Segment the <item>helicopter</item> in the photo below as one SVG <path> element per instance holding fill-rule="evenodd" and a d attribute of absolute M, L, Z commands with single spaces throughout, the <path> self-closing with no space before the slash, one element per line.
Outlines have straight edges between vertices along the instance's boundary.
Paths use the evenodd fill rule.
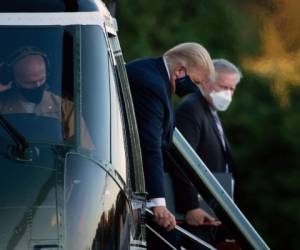
<path fill-rule="evenodd" d="M 118 29 L 116 20 L 101 0 L 13 0 L 0 5 L 0 33 L 1 37 L 0 60 L 0 243 L 0 249 L 35 250 L 84 249 L 129 249 L 133 250 L 146 249 L 145 230 L 148 226 L 145 217 L 152 212 L 146 208 L 146 193 L 139 140 L 130 90 L 125 68 L 125 64 L 117 33 Z M 169 156 L 190 180 L 206 199 L 214 198 L 221 208 L 215 213 L 222 221 L 226 222 L 244 249 L 269 249 L 254 229 L 207 168 L 187 143 L 178 130 L 175 130 L 172 147 L 169 152 Z M 176 230 L 210 249 L 214 248 L 177 226 Z M 32 92 L 32 86 L 39 90 Z"/>
<path fill-rule="evenodd" d="M 1 96 L 6 100 L 1 103 L 8 108 L 1 109 L 0 135 L 1 139 L 0 152 L 1 189 L 0 202 L 0 249 L 127 249 L 131 246 L 144 245 L 141 216 L 138 210 L 132 210 L 132 201 L 143 203 L 145 193 L 140 152 L 133 110 L 130 101 L 130 93 L 127 85 L 121 85 L 126 75 L 122 55 L 114 52 L 120 51 L 115 20 L 101 1 L 66 1 L 54 0 L 48 1 L 31 0 L 27 1 L 13 1 L 1 4 L 0 11 L 0 31 L 2 39 L 0 52 L 1 58 L 0 75 Z M 41 100 L 44 104 L 43 111 L 37 106 L 29 113 L 10 102 L 17 91 L 14 81 L 16 68 L 20 66 L 23 71 L 32 69 L 30 58 L 42 58 L 44 70 L 42 78 L 45 91 Z M 86 144 L 83 134 L 88 131 L 89 142 Z M 52 101 L 44 102 L 46 93 Z M 69 105 L 68 111 L 63 106 Z M 68 125 L 62 124 L 67 119 Z"/>

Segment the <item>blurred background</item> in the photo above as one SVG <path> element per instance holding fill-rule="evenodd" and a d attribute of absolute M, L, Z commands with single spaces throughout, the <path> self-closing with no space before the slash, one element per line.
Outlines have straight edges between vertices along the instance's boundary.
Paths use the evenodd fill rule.
<path fill-rule="evenodd" d="M 159 56 L 165 51 L 178 43 L 190 41 L 198 42 L 206 47 L 213 58 L 224 57 L 239 66 L 244 76 L 235 93 L 234 100 L 228 111 L 221 114 L 226 133 L 233 147 L 238 165 L 237 171 L 237 191 L 236 202 L 242 211 L 272 249 L 300 249 L 299 235 L 300 229 L 300 127 L 300 20 L 299 15 L 300 1 L 296 0 L 196 0 L 192 1 L 180 0 L 165 1 L 157 0 L 123 0 L 117 2 L 116 16 L 119 27 L 119 36 L 125 60 L 129 62 L 133 58 Z"/>

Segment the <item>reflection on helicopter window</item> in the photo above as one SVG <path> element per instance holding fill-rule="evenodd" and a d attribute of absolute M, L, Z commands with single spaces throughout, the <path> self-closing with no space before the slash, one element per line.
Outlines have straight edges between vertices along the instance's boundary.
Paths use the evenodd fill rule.
<path fill-rule="evenodd" d="M 0 101 L 0 110 L 2 114 L 21 114 L 20 118 L 23 126 L 30 125 L 25 123 L 24 116 L 23 114 L 33 114 L 37 116 L 32 116 L 34 122 L 38 121 L 37 117 L 44 118 L 49 118 L 44 120 L 53 127 L 48 129 L 53 132 L 52 136 L 57 139 L 68 138 L 74 134 L 74 106 L 72 102 L 66 99 L 62 98 L 50 91 L 46 89 L 47 85 L 47 69 L 48 61 L 46 54 L 42 53 L 39 49 L 31 47 L 24 47 L 14 53 L 12 59 L 9 63 L 9 67 L 11 68 L 12 80 L 11 79 L 12 85 L 10 91 L 6 91 L 6 95 L 3 96 Z M 29 116 L 28 115 L 26 121 L 30 121 Z M 60 126 L 64 127 L 61 129 L 53 129 L 56 128 L 60 128 Z M 60 131 L 63 131 L 63 135 L 61 135 Z M 17 119 L 18 119 L 18 116 L 13 116 Z M 53 126 L 55 121 L 57 123 Z"/>
<path fill-rule="evenodd" d="M 80 250 L 91 249 L 95 250 L 114 249 L 122 249 L 116 246 L 120 243 L 116 239 L 117 234 L 118 216 L 116 212 L 117 199 L 120 189 L 109 175 L 94 162 L 75 154 L 69 154 L 66 160 L 65 185 L 65 189 L 66 229 L 66 249 L 76 249 Z M 123 209 L 126 204 L 123 203 Z"/>
<path fill-rule="evenodd" d="M 27 140 L 80 147 L 94 151 L 97 158 L 106 161 L 110 160 L 110 150 L 108 146 L 110 139 L 110 123 L 109 118 L 110 111 L 106 44 L 101 28 L 96 26 L 73 26 L 63 27 L 8 27 L 0 29 L 0 34 L 2 38 L 0 52 L 0 112 L 6 120 L 22 134 Z"/>

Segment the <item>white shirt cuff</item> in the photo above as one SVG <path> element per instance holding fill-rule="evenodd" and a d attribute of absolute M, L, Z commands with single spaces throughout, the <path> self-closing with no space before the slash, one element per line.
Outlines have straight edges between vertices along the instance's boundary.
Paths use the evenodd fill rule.
<path fill-rule="evenodd" d="M 164 206 L 166 207 L 166 202 L 165 198 L 155 198 L 148 200 L 146 204 L 146 207 L 151 208 L 151 207 Z"/>

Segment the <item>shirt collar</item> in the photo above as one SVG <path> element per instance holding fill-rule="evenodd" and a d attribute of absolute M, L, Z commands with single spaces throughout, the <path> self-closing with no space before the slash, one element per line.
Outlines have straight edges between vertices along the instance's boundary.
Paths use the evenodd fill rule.
<path fill-rule="evenodd" d="M 168 65 L 164 56 L 163 57 L 162 56 L 163 60 L 168 76 L 170 81 L 170 74 L 169 70 Z"/>

